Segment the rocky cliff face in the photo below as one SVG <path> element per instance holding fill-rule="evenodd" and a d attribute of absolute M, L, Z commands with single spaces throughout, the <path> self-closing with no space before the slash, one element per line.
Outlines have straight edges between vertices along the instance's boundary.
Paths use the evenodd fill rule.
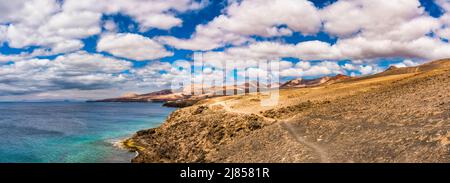
<path fill-rule="evenodd" d="M 132 140 L 139 147 L 144 147 L 139 151 L 140 155 L 132 161 L 135 162 L 211 162 L 215 159 L 210 155 L 216 152 L 219 146 L 229 143 L 234 139 L 243 137 L 250 133 L 270 124 L 259 117 L 255 115 L 240 115 L 227 113 L 218 109 L 212 109 L 206 106 L 201 105 L 176 111 L 169 117 L 164 125 L 155 129 L 145 130 L 138 132 Z"/>
<path fill-rule="evenodd" d="M 280 104 L 269 108 L 258 105 L 264 95 L 238 96 L 224 97 L 204 100 L 193 106 L 175 111 L 161 127 L 141 131 L 125 142 L 128 147 L 140 153 L 132 162 L 450 162 L 450 91 L 450 59 L 412 68 L 397 68 L 395 73 L 384 73 L 374 76 L 352 79 L 330 85 L 280 91 Z"/>

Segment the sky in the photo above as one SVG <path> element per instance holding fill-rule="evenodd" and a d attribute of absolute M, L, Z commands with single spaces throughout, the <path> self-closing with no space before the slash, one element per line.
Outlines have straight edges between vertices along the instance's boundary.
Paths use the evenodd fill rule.
<path fill-rule="evenodd" d="M 251 75 L 264 74 L 263 70 L 256 68 L 259 60 L 270 60 L 279 65 L 278 75 L 281 81 L 297 78 L 314 78 L 339 74 L 362 76 L 380 72 L 393 65 L 400 67 L 414 66 L 429 61 L 450 57 L 450 0 L 241 0 L 66 0 L 0 0 L 0 101 L 69 100 L 84 100 L 114 97 L 127 93 L 146 93 L 170 87 L 174 80 L 183 80 L 187 73 L 185 64 L 191 64 L 196 54 L 204 61 L 207 75 L 195 76 L 211 78 L 221 77 L 222 63 L 235 63 L 238 68 L 247 68 Z"/>

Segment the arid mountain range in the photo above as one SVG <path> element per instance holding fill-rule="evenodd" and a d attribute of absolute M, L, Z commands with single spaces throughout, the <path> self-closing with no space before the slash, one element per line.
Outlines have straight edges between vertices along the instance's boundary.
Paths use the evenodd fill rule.
<path fill-rule="evenodd" d="M 300 88 L 317 86 L 325 84 L 332 84 L 336 82 L 343 81 L 351 78 L 350 76 L 342 75 L 343 74 L 339 74 L 333 77 L 329 77 L 327 76 L 315 79 L 308 80 L 300 78 L 298 79 L 291 80 L 287 82 L 280 86 L 280 88 L 286 89 L 287 88 Z"/>
<path fill-rule="evenodd" d="M 166 106 L 177 107 L 184 107 L 192 105 L 198 101 L 203 99 L 224 96 L 228 96 L 248 93 L 280 88 L 284 89 L 291 88 L 301 88 L 332 84 L 336 82 L 343 81 L 352 78 L 348 76 L 339 74 L 333 77 L 326 76 L 315 79 L 305 79 L 299 78 L 288 81 L 283 84 L 277 83 L 273 83 L 268 85 L 254 81 L 238 85 L 216 86 L 211 87 L 198 84 L 192 86 L 190 85 L 176 91 L 173 91 L 169 89 L 163 90 L 145 94 L 139 94 L 131 93 L 125 94 L 121 97 L 91 101 L 92 102 L 163 102 Z"/>
<path fill-rule="evenodd" d="M 325 85 L 318 85 L 313 87 L 280 89 L 279 104 L 272 106 L 261 106 L 260 101 L 268 97 L 270 92 L 256 94 L 219 97 L 204 99 L 189 107 L 179 109 L 172 113 L 163 125 L 157 128 L 139 131 L 131 138 L 125 141 L 124 145 L 139 154 L 132 162 L 341 162 L 450 162 L 450 60 L 446 59 L 427 63 L 416 67 L 398 68 L 393 67 L 381 73 L 370 76 L 351 78 Z"/>

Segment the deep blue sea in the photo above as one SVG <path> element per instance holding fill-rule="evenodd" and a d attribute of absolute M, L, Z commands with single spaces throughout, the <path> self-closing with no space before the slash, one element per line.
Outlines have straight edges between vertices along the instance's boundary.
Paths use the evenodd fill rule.
<path fill-rule="evenodd" d="M 166 118 L 174 109 L 170 108 L 161 107 L 161 104 L 149 103 L 111 103 L 55 102 L 53 103 L 0 103 L 0 162 L 58 162 L 80 163 L 93 162 L 129 162 L 135 154 L 117 147 L 118 142 L 123 139 L 129 137 L 134 133 L 139 130 L 151 128 L 161 125 Z"/>

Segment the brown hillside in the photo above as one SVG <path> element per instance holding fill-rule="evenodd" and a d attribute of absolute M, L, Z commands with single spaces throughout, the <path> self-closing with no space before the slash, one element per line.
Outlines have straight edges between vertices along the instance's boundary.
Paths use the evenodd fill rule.
<path fill-rule="evenodd" d="M 140 131 L 125 143 L 132 149 L 136 150 L 140 153 L 132 162 L 450 162 L 450 60 L 440 60 L 415 67 L 405 68 L 393 68 L 377 75 L 348 80 L 328 85 L 306 88 L 286 89 L 280 90 L 280 102 L 274 106 L 261 106 L 260 101 L 270 96 L 266 94 L 243 96 L 232 96 L 209 99 L 203 101 L 196 105 L 175 111 L 162 126 L 154 129 Z"/>

